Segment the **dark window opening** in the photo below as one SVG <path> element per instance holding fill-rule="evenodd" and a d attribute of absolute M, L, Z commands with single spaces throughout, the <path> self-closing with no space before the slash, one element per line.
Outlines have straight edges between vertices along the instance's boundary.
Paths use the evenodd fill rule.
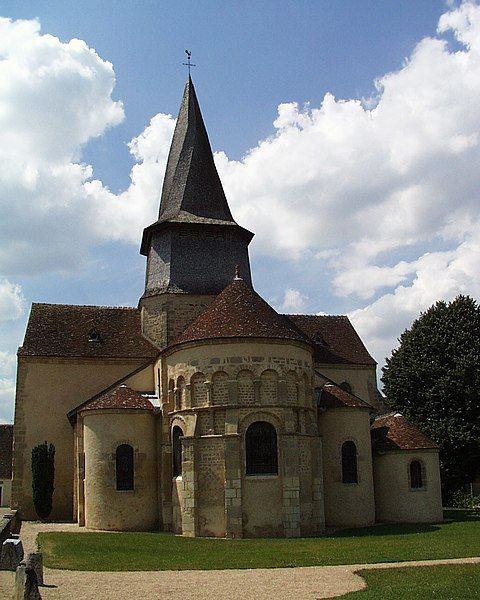
<path fill-rule="evenodd" d="M 357 455 L 356 446 L 353 441 L 346 441 L 342 446 L 342 483 L 358 483 L 357 464 Z"/>
<path fill-rule="evenodd" d="M 182 429 L 178 426 L 174 426 L 172 430 L 172 465 L 173 477 L 179 477 L 182 473 L 182 443 L 180 438 L 184 435 Z"/>
<path fill-rule="evenodd" d="M 345 381 L 340 384 L 340 388 L 349 393 L 352 393 L 352 386 L 346 381 Z"/>
<path fill-rule="evenodd" d="M 102 340 L 100 333 L 96 330 L 92 330 L 89 332 L 89 336 L 88 338 L 89 342 L 101 342 Z"/>
<path fill-rule="evenodd" d="M 132 446 L 125 444 L 117 446 L 116 453 L 116 489 L 120 491 L 130 490 L 134 490 L 134 452 Z"/>
<path fill-rule="evenodd" d="M 314 394 L 315 398 L 316 406 L 319 407 L 321 406 L 322 393 L 322 389 L 318 387 L 317 386 L 314 390 Z"/>
<path fill-rule="evenodd" d="M 278 461 L 277 438 L 275 427 L 267 422 L 259 421 L 250 425 L 247 430 L 245 438 L 246 454 L 246 475 L 257 475 L 266 474 L 273 475 L 278 474 Z"/>
<path fill-rule="evenodd" d="M 410 485 L 411 489 L 418 489 L 423 487 L 422 473 L 422 469 L 420 461 L 412 461 L 410 464 Z"/>

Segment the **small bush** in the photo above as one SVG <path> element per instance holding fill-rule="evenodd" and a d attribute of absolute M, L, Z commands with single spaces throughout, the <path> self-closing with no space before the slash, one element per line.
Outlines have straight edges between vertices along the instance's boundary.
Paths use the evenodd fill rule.
<path fill-rule="evenodd" d="M 480 495 L 472 496 L 470 492 L 463 490 L 458 490 L 452 494 L 452 507 L 457 508 L 470 509 L 475 507 L 480 506 Z"/>
<path fill-rule="evenodd" d="M 31 467 L 32 469 L 32 481 L 33 501 L 36 513 L 41 519 L 45 519 L 50 515 L 52 508 L 52 501 L 54 489 L 54 464 L 55 448 L 53 444 L 49 444 L 45 441 L 44 443 L 37 446 L 32 449 Z"/>

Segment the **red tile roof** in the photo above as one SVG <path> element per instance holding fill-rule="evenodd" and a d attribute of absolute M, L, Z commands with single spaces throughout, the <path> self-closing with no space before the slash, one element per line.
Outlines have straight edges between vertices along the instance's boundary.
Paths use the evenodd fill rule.
<path fill-rule="evenodd" d="M 311 344 L 307 337 L 288 319 L 283 315 L 278 314 L 272 307 L 255 292 L 251 286 L 241 279 L 235 279 L 226 287 L 185 331 L 172 342 L 171 346 L 186 342 L 219 338 L 268 338 L 293 340 Z"/>
<path fill-rule="evenodd" d="M 12 465 L 13 443 L 13 425 L 9 424 L 0 424 L 0 478 L 5 479 L 10 479 L 12 476 Z"/>
<path fill-rule="evenodd" d="M 346 316 L 314 315 L 295 315 L 285 315 L 306 335 L 315 342 L 315 362 L 322 364 L 343 364 L 376 365 L 375 360 L 371 357 L 357 333 Z"/>
<path fill-rule="evenodd" d="M 153 410 L 154 406 L 148 398 L 146 393 L 139 392 L 130 388 L 124 384 L 121 384 L 116 387 L 102 394 L 93 397 L 92 399 L 81 406 L 81 411 L 86 411 L 108 409 L 132 409 Z"/>
<path fill-rule="evenodd" d="M 33 303 L 31 310 L 23 345 L 19 350 L 19 355 L 42 356 L 147 358 L 156 356 L 159 351 L 141 334 L 140 312 L 137 308 L 63 305 Z M 97 333 L 98 341 L 91 340 Z"/>
<path fill-rule="evenodd" d="M 332 383 L 326 383 L 321 389 L 321 394 L 318 406 L 321 408 L 367 408 L 371 410 L 374 410 L 372 406 L 358 397 L 344 390 L 339 386 Z"/>
<path fill-rule="evenodd" d="M 407 420 L 404 416 L 399 413 L 393 413 L 376 418 L 372 426 L 372 439 L 374 451 L 383 452 L 395 450 L 439 449 L 438 445 L 434 442 L 417 427 Z"/>

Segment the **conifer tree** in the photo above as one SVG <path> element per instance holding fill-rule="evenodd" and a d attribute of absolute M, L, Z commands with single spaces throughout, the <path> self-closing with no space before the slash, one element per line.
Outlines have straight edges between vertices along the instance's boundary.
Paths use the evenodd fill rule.
<path fill-rule="evenodd" d="M 47 519 L 51 512 L 54 488 L 54 466 L 55 448 L 53 444 L 48 444 L 46 440 L 44 443 L 37 446 L 32 449 L 31 467 L 32 469 L 32 479 L 33 501 L 36 513 L 42 519 Z"/>
<path fill-rule="evenodd" d="M 440 458 L 444 501 L 449 501 L 452 493 L 480 475 L 480 306 L 470 297 L 461 295 L 449 303 L 441 301 L 432 306 L 415 321 L 399 338 L 400 345 L 386 361 L 382 378 L 388 406 L 401 412 L 424 431 L 441 447 Z"/>

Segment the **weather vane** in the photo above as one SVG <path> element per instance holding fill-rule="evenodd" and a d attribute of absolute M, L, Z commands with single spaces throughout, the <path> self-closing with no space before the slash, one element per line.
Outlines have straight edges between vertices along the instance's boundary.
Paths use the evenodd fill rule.
<path fill-rule="evenodd" d="M 188 67 L 188 73 L 190 77 L 190 71 L 191 67 L 195 67 L 196 65 L 192 63 L 191 62 L 191 54 L 192 54 L 189 50 L 185 50 L 185 52 L 187 56 L 187 63 L 182 63 L 183 65 Z"/>

